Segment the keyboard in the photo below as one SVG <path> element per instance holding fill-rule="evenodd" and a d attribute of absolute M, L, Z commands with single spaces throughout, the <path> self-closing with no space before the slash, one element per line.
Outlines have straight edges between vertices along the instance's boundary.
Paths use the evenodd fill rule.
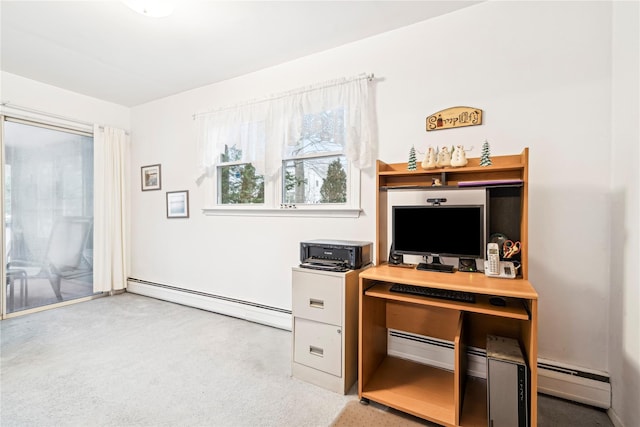
<path fill-rule="evenodd" d="M 452 265 L 433 263 L 419 263 L 417 267 L 416 268 L 417 270 L 428 271 L 444 272 L 449 273 L 453 273 L 454 271 L 454 266 Z"/>
<path fill-rule="evenodd" d="M 431 288 L 419 286 L 395 283 L 391 286 L 390 291 L 400 293 L 416 295 L 434 298 L 444 299 L 459 302 L 475 303 L 475 294 L 469 292 L 449 290 L 437 288 Z"/>

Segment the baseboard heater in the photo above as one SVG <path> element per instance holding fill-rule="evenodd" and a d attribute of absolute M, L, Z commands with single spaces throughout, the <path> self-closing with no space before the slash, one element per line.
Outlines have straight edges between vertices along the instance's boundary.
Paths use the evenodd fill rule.
<path fill-rule="evenodd" d="M 607 409 L 611 406 L 611 388 L 609 377 L 601 373 L 591 372 L 539 358 L 538 363 L 538 392 L 597 407 Z M 387 354 L 452 371 L 454 363 L 454 346 L 453 342 L 392 329 L 388 329 L 388 345 Z M 467 346 L 467 371 L 470 376 L 486 379 L 486 351 L 481 348 Z"/>
<path fill-rule="evenodd" d="M 230 316 L 286 330 L 291 330 L 291 310 L 266 305 L 210 293 L 182 288 L 170 285 L 129 277 L 128 281 L 127 292 L 151 297 Z"/>

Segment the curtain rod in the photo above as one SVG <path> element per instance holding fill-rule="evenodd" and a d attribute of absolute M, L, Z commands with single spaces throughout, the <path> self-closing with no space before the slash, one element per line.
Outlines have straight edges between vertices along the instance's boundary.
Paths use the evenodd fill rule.
<path fill-rule="evenodd" d="M 262 103 L 279 99 L 289 96 L 311 91 L 323 89 L 328 87 L 342 85 L 354 81 L 365 79 L 369 81 L 373 81 L 375 77 L 373 73 L 369 74 L 364 73 L 355 76 L 327 81 L 313 85 L 308 86 L 295 89 L 278 94 L 271 95 L 264 98 L 252 100 L 200 113 L 194 113 L 192 116 L 193 120 L 200 116 L 212 114 L 219 112 L 244 106 Z"/>
<path fill-rule="evenodd" d="M 72 123 L 84 126 L 87 126 L 93 129 L 94 123 L 82 121 L 72 118 L 47 112 L 48 111 L 38 110 L 33 108 L 21 106 L 16 104 L 13 104 L 9 101 L 4 101 L 0 103 L 0 106 L 29 113 L 36 114 L 55 119 L 62 120 Z M 99 129 L 104 130 L 104 126 L 100 124 Z M 129 131 L 125 131 L 126 134 L 129 135 Z M 58 126 L 60 124 L 51 123 Z"/>

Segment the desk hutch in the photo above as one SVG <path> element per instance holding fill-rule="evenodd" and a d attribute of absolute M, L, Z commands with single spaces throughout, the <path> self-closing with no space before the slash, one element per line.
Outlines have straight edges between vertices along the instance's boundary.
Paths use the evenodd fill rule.
<path fill-rule="evenodd" d="M 486 380 L 468 375 L 466 345 L 485 349 L 487 334 L 518 339 L 530 371 L 528 392 L 530 409 L 530 426 L 537 426 L 537 331 L 538 295 L 528 279 L 527 222 L 528 152 L 526 147 L 520 155 L 492 156 L 492 166 L 480 167 L 478 158 L 470 159 L 466 167 L 409 171 L 406 163 L 388 164 L 377 161 L 377 217 L 376 246 L 378 265 L 359 274 L 359 323 L 358 394 L 362 401 L 373 401 L 440 424 L 450 426 L 487 425 L 487 393 Z M 429 187 L 427 191 L 451 190 L 464 191 L 471 180 L 474 188 L 483 187 L 486 192 L 486 235 L 501 232 L 522 242 L 520 257 L 521 268 L 517 279 L 492 278 L 477 272 L 442 273 L 395 267 L 380 261 L 386 259 L 391 242 L 387 230 L 387 193 L 396 189 L 410 187 Z M 452 371 L 393 356 L 388 354 L 388 329 L 395 329 L 453 342 L 454 362 Z M 389 292 L 393 282 L 469 292 L 476 294 L 476 303 L 467 303 Z M 501 296 L 507 302 L 505 307 L 489 304 L 490 296 Z M 431 188 L 432 178 L 438 178 L 444 186 Z"/>

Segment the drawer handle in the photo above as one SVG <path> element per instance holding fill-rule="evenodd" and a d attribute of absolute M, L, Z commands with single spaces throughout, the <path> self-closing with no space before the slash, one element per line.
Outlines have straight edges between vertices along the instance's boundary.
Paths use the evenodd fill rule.
<path fill-rule="evenodd" d="M 324 308 L 324 302 L 323 300 L 313 299 L 309 299 L 309 306 L 313 308 L 325 309 Z"/>
<path fill-rule="evenodd" d="M 309 353 L 316 356 L 323 357 L 323 349 L 315 346 L 309 346 Z"/>

